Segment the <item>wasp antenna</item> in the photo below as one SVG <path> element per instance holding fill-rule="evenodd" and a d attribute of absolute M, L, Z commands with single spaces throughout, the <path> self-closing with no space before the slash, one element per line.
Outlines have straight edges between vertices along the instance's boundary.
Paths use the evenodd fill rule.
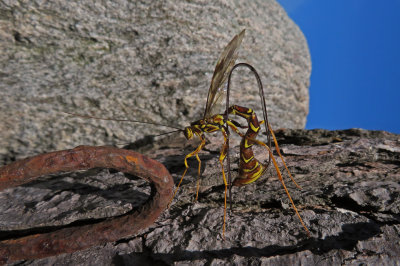
<path fill-rule="evenodd" d="M 156 137 L 164 135 L 171 134 L 177 132 L 183 132 L 184 130 L 183 129 L 180 129 L 172 131 L 159 134 L 155 135 L 151 135 L 152 137 Z"/>
<path fill-rule="evenodd" d="M 164 135 L 171 134 L 177 132 L 184 131 L 182 130 L 175 130 L 173 131 L 167 132 L 155 135 L 148 135 L 144 138 L 152 138 Z M 132 144 L 133 143 L 117 143 L 114 145 L 125 146 Z"/>
<path fill-rule="evenodd" d="M 124 119 L 106 118 L 98 117 L 94 116 L 84 115 L 73 113 L 63 111 L 59 111 L 59 112 L 73 116 L 90 119 L 103 120 L 111 121 L 124 122 L 129 122 L 147 124 L 159 126 L 162 126 L 170 128 L 176 129 L 176 131 L 183 131 L 183 129 L 176 127 L 168 125 L 150 122 L 143 121 L 137 120 Z"/>

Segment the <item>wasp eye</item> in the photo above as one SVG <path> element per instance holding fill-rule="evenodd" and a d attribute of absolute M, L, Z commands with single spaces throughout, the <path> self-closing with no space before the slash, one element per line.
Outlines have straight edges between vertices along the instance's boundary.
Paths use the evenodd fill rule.
<path fill-rule="evenodd" d="M 186 127 L 184 131 L 184 135 L 187 140 L 188 138 L 188 140 L 192 138 L 193 134 L 193 133 L 190 127 Z"/>

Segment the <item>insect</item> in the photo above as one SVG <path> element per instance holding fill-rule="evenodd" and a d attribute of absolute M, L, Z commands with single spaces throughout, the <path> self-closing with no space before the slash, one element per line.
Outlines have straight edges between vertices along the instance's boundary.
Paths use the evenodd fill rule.
<path fill-rule="evenodd" d="M 231 189 L 232 185 L 239 186 L 251 183 L 258 179 L 265 171 L 272 160 L 280 180 L 290 200 L 295 211 L 307 233 L 310 233 L 301 218 L 293 201 L 287 189 L 276 161 L 271 150 L 271 136 L 273 138 L 276 150 L 282 161 L 293 182 L 300 188 L 294 180 L 287 167 L 280 152 L 279 147 L 273 132 L 268 122 L 265 100 L 262 84 L 259 76 L 255 69 L 251 65 L 244 63 L 235 64 L 239 48 L 245 33 L 245 29 L 230 41 L 223 51 L 218 60 L 214 70 L 208 94 L 203 118 L 192 123 L 183 129 L 173 127 L 177 131 L 183 131 L 184 135 L 188 140 L 196 136 L 200 139 L 200 143 L 194 151 L 186 155 L 184 161 L 185 169 L 175 190 L 169 204 L 171 203 L 177 192 L 189 168 L 187 161 L 190 157 L 195 157 L 198 162 L 198 173 L 196 195 L 195 201 L 198 198 L 201 164 L 199 153 L 204 147 L 206 142 L 205 134 L 220 131 L 223 137 L 223 142 L 219 158 L 225 190 L 224 193 L 224 209 L 222 234 L 224 239 L 226 224 L 227 194 L 229 187 L 229 199 L 231 199 Z M 233 70 L 241 66 L 248 67 L 255 75 L 259 88 L 263 112 L 264 120 L 259 122 L 255 113 L 252 109 L 235 105 L 229 106 L 229 100 L 230 82 Z M 239 176 L 232 184 L 230 174 L 230 159 L 228 154 L 229 146 L 229 128 L 231 129 L 242 138 L 240 149 Z M 269 154 L 269 161 L 266 165 L 259 162 L 254 156 L 252 147 L 255 143 L 266 148 Z M 268 137 L 268 145 L 256 139 L 261 124 L 265 124 L 265 131 Z M 224 114 L 215 114 L 217 104 L 223 97 L 226 92 L 226 110 Z M 123 119 L 102 118 L 71 113 L 66 113 L 71 115 L 102 120 L 111 120 L 143 123 L 142 121 Z M 244 118 L 247 122 L 247 126 L 243 126 L 239 123 L 229 118 L 230 114 Z M 228 173 L 228 179 L 226 178 L 224 164 L 224 159 L 227 159 Z M 245 134 L 240 132 L 239 128 L 249 128 Z M 162 125 L 149 122 L 144 122 L 149 124 Z M 166 125 L 161 126 L 171 127 Z"/>

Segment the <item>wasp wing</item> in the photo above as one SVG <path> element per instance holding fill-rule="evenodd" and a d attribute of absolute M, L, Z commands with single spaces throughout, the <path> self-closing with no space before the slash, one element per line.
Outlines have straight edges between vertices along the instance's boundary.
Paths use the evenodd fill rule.
<path fill-rule="evenodd" d="M 210 86 L 208 93 L 207 101 L 203 119 L 209 118 L 212 114 L 212 110 L 218 101 L 222 99 L 222 95 L 224 92 L 223 86 L 228 76 L 230 71 L 234 65 L 237 57 L 238 50 L 240 46 L 245 33 L 245 29 L 231 40 L 222 53 L 219 58 L 214 71 Z"/>

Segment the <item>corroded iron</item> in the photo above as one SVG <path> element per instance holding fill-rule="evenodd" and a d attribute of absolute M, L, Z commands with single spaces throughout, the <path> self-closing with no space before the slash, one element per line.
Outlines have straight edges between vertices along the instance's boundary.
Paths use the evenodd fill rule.
<path fill-rule="evenodd" d="M 0 264 L 20 260 L 41 258 L 62 253 L 69 253 L 105 243 L 114 241 L 132 236 L 140 230 L 150 226 L 167 206 L 168 202 L 172 195 L 173 181 L 167 169 L 160 163 L 135 152 L 108 146 L 95 147 L 91 146 L 80 146 L 70 150 L 58 151 L 39 155 L 15 162 L 9 165 L 0 168 L 0 190 L 30 182 L 40 176 L 62 172 L 68 172 L 96 168 L 110 168 L 142 178 L 152 183 L 152 197 L 142 206 L 137 210 L 121 216 L 107 219 L 97 223 L 60 229 L 47 233 L 29 235 L 14 239 L 0 241 Z"/>

